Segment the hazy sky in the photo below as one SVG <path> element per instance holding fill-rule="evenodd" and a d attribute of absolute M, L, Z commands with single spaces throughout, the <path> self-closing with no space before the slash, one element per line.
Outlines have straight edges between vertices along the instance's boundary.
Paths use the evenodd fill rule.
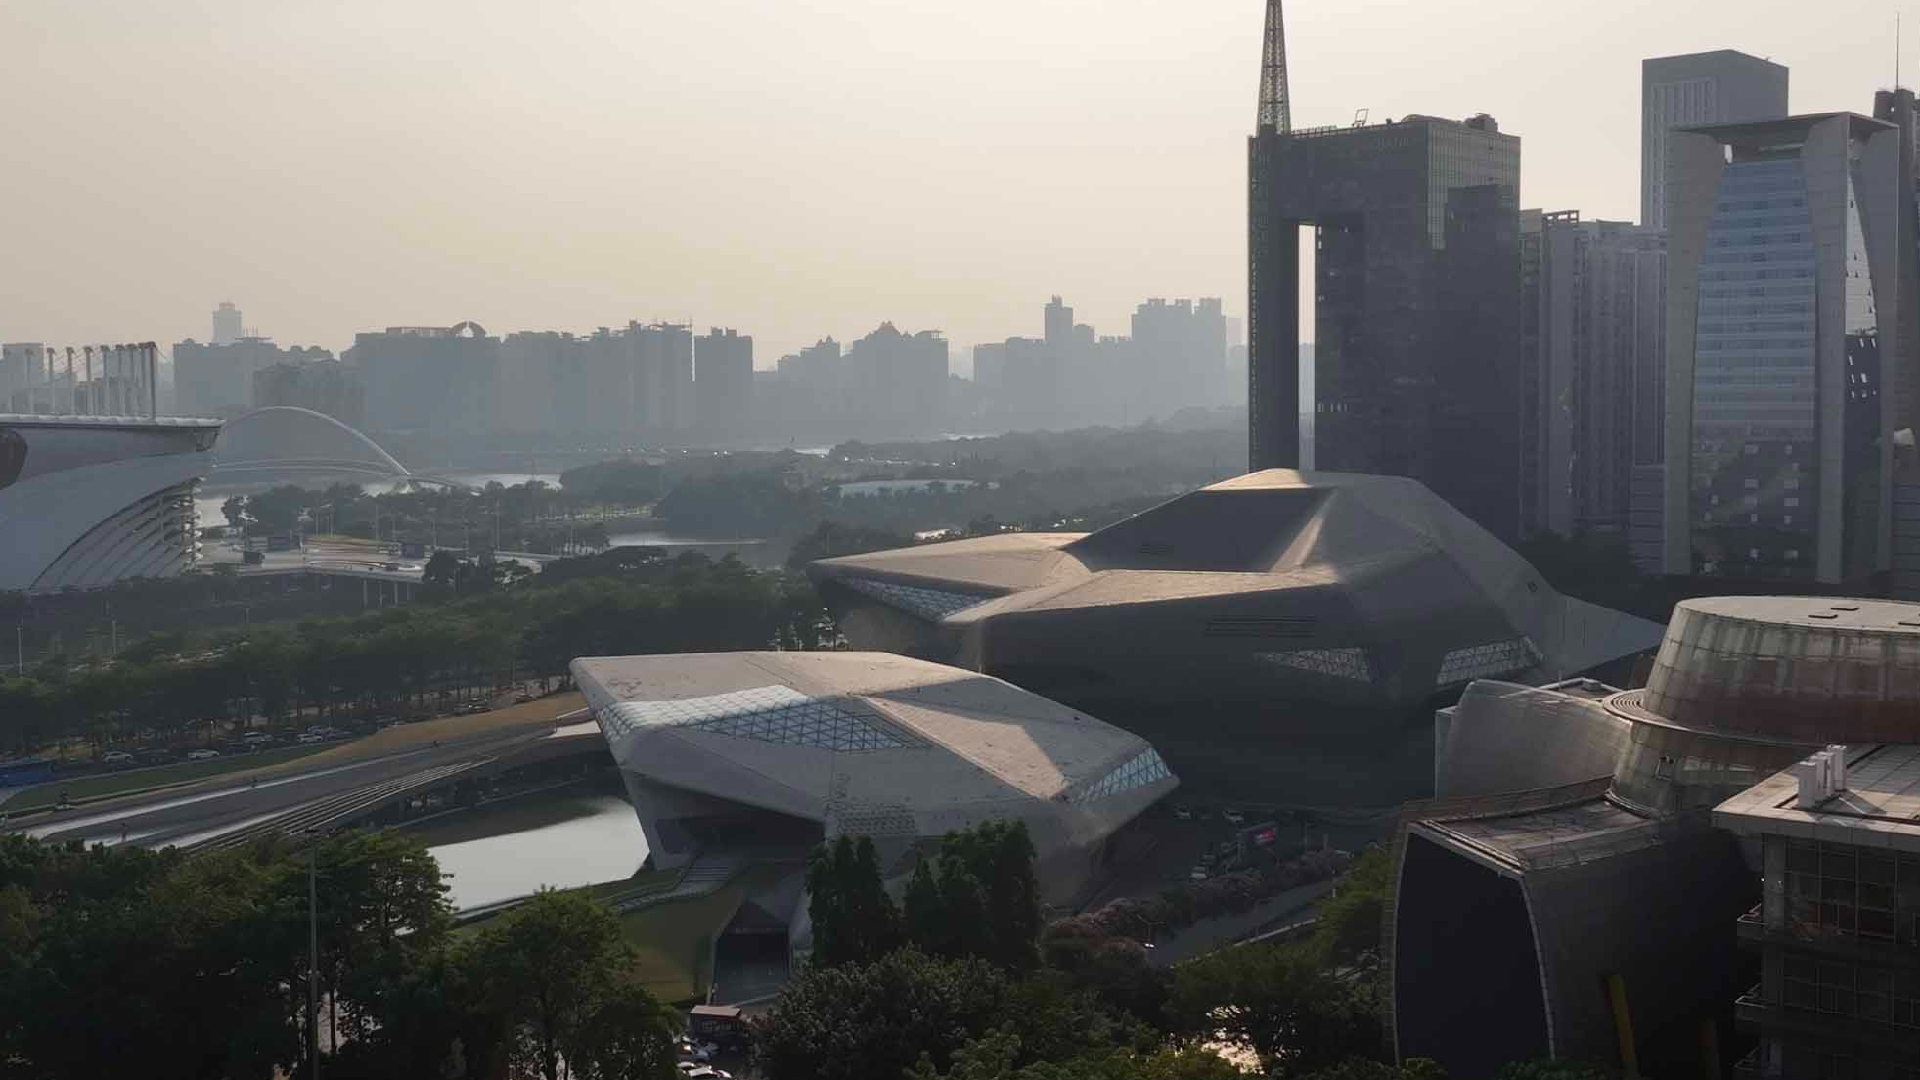
<path fill-rule="evenodd" d="M 61 342 L 204 338 L 215 301 L 234 299 L 252 326 L 284 343 L 345 347 L 356 329 L 477 320 L 494 333 L 665 318 L 739 327 L 754 336 L 760 366 L 828 332 L 847 341 L 887 318 L 907 329 L 943 328 L 958 347 L 1041 330 L 1041 305 L 1057 291 L 1103 333 L 1121 333 L 1140 298 L 1224 295 L 1231 315 L 1244 312 L 1244 139 L 1253 125 L 1262 4 L 1253 0 L 0 0 L 0 339 Z M 1287 24 L 1296 126 L 1425 113 L 1457 117 L 1485 110 L 1523 139 L 1523 204 L 1628 219 L 1637 214 L 1639 59 L 1730 46 L 1789 65 L 1794 111 L 1870 110 L 1873 90 L 1892 81 L 1894 5 L 1841 0 L 1468 0 L 1293 0 Z M 1920 43 L 1920 4 L 1905 5 L 1910 39 Z"/>

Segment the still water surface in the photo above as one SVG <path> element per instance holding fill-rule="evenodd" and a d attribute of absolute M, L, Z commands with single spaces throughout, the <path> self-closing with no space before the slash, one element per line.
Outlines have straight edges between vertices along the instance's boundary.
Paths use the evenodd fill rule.
<path fill-rule="evenodd" d="M 526 796 L 429 822 L 416 829 L 447 875 L 454 908 L 465 909 L 526 895 L 543 886 L 567 888 L 625 879 L 637 871 L 649 853 L 633 808 L 621 797 L 587 789 L 575 788 Z"/>

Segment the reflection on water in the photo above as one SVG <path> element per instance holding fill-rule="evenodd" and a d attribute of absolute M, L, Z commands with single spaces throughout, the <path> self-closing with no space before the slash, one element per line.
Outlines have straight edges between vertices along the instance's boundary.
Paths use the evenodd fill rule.
<path fill-rule="evenodd" d="M 619 880 L 636 873 L 649 853 L 632 806 L 619 796 L 574 788 L 515 799 L 430 822 L 413 831 L 423 838 L 447 875 L 454 907 L 462 910 L 526 895 L 543 886 L 566 888 Z"/>

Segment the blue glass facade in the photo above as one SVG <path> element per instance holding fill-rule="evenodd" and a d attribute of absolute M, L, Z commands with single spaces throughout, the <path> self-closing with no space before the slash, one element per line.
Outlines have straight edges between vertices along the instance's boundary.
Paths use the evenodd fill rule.
<path fill-rule="evenodd" d="M 1797 154 L 1731 162 L 1722 173 L 1700 270 L 1690 471 L 1692 559 L 1695 573 L 1790 579 L 1812 579 L 1818 541 L 1818 391 L 1816 377 L 1816 265 L 1804 167 Z"/>

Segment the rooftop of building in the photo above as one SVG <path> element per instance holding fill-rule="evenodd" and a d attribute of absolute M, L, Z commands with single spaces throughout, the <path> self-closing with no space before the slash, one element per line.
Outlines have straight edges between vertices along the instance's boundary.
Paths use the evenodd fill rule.
<path fill-rule="evenodd" d="M 1810 840 L 1920 852 L 1920 744 L 1851 745 L 1845 749 L 1847 762 L 1844 788 L 1811 807 L 1800 807 L 1798 766 L 1781 771 L 1719 805 L 1713 813 L 1714 824 L 1742 836 L 1781 835 Z"/>
<path fill-rule="evenodd" d="M 1778 69 L 1783 72 L 1787 70 L 1785 66 L 1771 60 L 1731 49 L 1720 49 L 1642 59 L 1643 68 L 1664 65 L 1680 66 L 1705 60 L 1744 62 Z"/>
<path fill-rule="evenodd" d="M 695 741 L 705 749 L 775 769 L 782 783 L 825 798 L 835 782 L 859 797 L 918 805 L 1002 799 L 1014 793 L 1041 800 L 1082 798 L 1118 768 L 1153 754 L 1145 740 L 1112 725 L 989 676 L 888 653 L 759 652 L 581 658 L 571 668 L 611 745 L 640 733 Z M 835 767 L 806 768 L 820 751 L 842 761 Z M 929 764 L 943 775 L 929 786 Z"/>
<path fill-rule="evenodd" d="M 1794 625 L 1818 628 L 1920 635 L 1920 604 L 1871 598 L 1837 598 L 1790 596 L 1728 596 L 1690 599 L 1682 602 L 1682 606 L 1718 618 L 1779 625 Z"/>
<path fill-rule="evenodd" d="M 1801 133 L 1819 123 L 1844 117 L 1848 120 L 1850 135 L 1862 137 L 1884 131 L 1898 131 L 1893 124 L 1851 111 L 1837 111 L 1824 113 L 1802 114 L 1761 120 L 1676 127 L 1675 132 L 1711 135 L 1724 143 L 1735 145 Z"/>
<path fill-rule="evenodd" d="M 219 430 L 226 421 L 209 418 L 126 416 L 88 416 L 0 413 L 0 424 L 8 427 L 53 428 L 69 427 L 78 428 L 137 429 L 155 428 L 174 429 Z"/>

